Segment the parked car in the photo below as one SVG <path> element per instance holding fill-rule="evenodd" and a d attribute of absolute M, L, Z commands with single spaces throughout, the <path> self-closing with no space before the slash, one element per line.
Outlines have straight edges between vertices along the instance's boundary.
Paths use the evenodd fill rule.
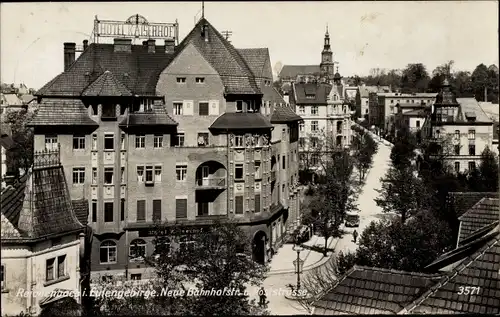
<path fill-rule="evenodd" d="M 360 219 L 359 214 L 355 213 L 348 213 L 345 218 L 345 226 L 348 227 L 359 227 Z"/>

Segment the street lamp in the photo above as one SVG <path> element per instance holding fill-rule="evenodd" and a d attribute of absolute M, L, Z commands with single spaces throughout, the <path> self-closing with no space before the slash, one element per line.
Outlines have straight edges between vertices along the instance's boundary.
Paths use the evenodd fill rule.
<path fill-rule="evenodd" d="M 297 243 L 293 245 L 292 249 L 297 252 L 297 259 L 293 261 L 294 267 L 297 274 L 297 291 L 299 291 L 301 286 L 300 281 L 300 275 L 302 272 L 304 262 L 301 258 L 300 260 L 300 252 L 304 250 L 304 248 Z"/>

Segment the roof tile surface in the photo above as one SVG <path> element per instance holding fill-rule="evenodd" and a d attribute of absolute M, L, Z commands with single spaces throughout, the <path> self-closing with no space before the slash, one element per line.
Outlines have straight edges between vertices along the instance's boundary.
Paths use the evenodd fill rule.
<path fill-rule="evenodd" d="M 478 230 L 498 220 L 499 220 L 499 214 L 500 212 L 498 203 L 498 199 L 488 198 L 483 198 L 478 202 L 474 206 L 461 216 L 458 218 L 461 222 L 460 229 L 459 243 Z"/>
<path fill-rule="evenodd" d="M 294 83 L 292 86 L 292 94 L 296 95 L 295 103 L 298 105 L 304 104 L 327 105 L 327 97 L 329 94 L 332 87 L 331 85 L 322 83 Z M 306 98 L 307 95 L 314 96 L 311 98 Z"/>
<path fill-rule="evenodd" d="M 259 113 L 224 113 L 216 119 L 210 127 L 210 129 L 218 130 L 235 129 L 233 130 L 242 129 L 271 129 L 272 125 L 266 117 Z"/>
<path fill-rule="evenodd" d="M 40 104 L 37 104 L 38 110 L 37 114 L 29 124 L 31 126 L 40 126 L 51 125 L 55 126 L 62 125 L 74 125 L 97 126 L 97 123 L 89 117 L 87 109 L 81 100 L 77 99 L 58 99 L 48 98 L 42 100 Z"/>
<path fill-rule="evenodd" d="M 319 75 L 320 71 L 320 66 L 318 65 L 284 65 L 281 70 L 279 76 L 281 78 L 291 78 L 295 79 L 297 76 L 302 75 Z"/>
<path fill-rule="evenodd" d="M 115 78 L 111 72 L 107 70 L 84 90 L 82 94 L 84 96 L 132 96 L 132 94 L 127 87 Z"/>

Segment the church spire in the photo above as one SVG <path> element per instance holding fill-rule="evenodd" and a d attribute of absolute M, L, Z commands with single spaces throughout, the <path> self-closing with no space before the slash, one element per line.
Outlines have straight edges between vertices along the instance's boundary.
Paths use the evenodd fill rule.
<path fill-rule="evenodd" d="M 325 37 L 329 37 L 328 26 L 328 22 L 326 25 L 326 30 Z"/>

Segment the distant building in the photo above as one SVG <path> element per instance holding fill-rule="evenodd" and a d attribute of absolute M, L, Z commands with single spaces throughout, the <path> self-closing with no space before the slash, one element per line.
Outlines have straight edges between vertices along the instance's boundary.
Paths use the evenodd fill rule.
<path fill-rule="evenodd" d="M 399 104 L 399 103 L 395 105 L 396 110 L 395 119 L 396 133 L 403 126 L 407 127 L 410 132 L 415 133 L 419 132 L 424 125 L 426 119 L 430 116 L 431 110 L 431 106 L 426 104 L 403 103 Z"/>
<path fill-rule="evenodd" d="M 358 87 L 356 94 L 356 99 L 355 103 L 357 111 L 360 116 L 360 118 L 364 118 L 365 120 L 369 120 L 370 113 L 369 108 L 369 103 L 370 93 L 389 92 L 391 91 L 389 86 L 369 86 L 363 85 Z"/>
<path fill-rule="evenodd" d="M 498 198 L 483 198 L 460 218 L 460 230 L 456 248 L 434 260 L 430 259 L 425 271 L 420 273 L 359 266 L 353 267 L 313 303 L 314 308 L 312 314 L 329 316 L 343 314 L 369 315 L 380 314 L 390 315 L 415 314 L 481 314 L 496 315 L 500 314 L 500 260 L 500 214 Z M 470 281 L 474 283 L 465 288 L 464 281 Z"/>
<path fill-rule="evenodd" d="M 437 96 L 430 119 L 426 123 L 424 129 L 426 136 L 438 142 L 445 141 L 452 142 L 452 153 L 446 157 L 453 165 L 456 172 L 462 172 L 473 169 L 479 166 L 481 154 L 486 147 L 492 149 L 493 141 L 493 122 L 486 114 L 474 98 L 456 98 L 454 94 L 450 91 L 450 86 L 447 80 L 445 80 L 443 87 Z"/>
<path fill-rule="evenodd" d="M 88 213 L 88 204 L 72 201 L 69 195 L 63 168 L 58 161 L 59 152 L 35 153 L 35 162 L 32 169 L 17 182 L 1 191 L 1 248 L 2 254 L 1 263 L 2 315 L 16 315 L 22 312 L 34 314 L 38 314 L 45 299 L 52 290 L 71 291 L 80 302 L 80 284 L 84 266 L 81 265 L 84 254 L 85 239 L 83 234 Z"/>

